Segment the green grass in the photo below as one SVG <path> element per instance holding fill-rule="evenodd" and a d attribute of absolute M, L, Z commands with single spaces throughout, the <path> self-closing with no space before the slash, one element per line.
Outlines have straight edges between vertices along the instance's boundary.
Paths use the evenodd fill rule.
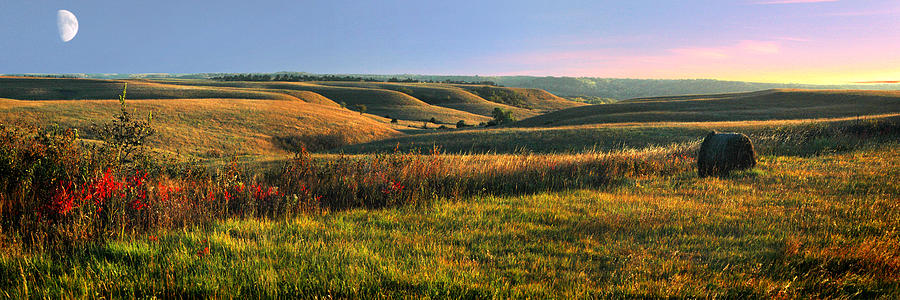
<path fill-rule="evenodd" d="M 727 177 L 698 179 L 690 169 L 673 175 L 631 179 L 605 189 L 505 197 L 450 199 L 419 208 L 403 207 L 374 210 L 351 210 L 309 215 L 281 221 L 231 219 L 206 226 L 136 236 L 80 248 L 65 254 L 4 252 L 0 257 L 0 290 L 10 296 L 110 296 L 114 297 L 196 295 L 214 296 L 393 297 L 403 296 L 468 298 L 545 297 L 642 297 L 665 296 L 702 297 L 900 297 L 900 252 L 897 248 L 900 207 L 897 202 L 900 152 L 894 143 L 874 148 L 814 157 L 764 156 L 756 170 Z M 210 254 L 198 255 L 206 246 Z"/>

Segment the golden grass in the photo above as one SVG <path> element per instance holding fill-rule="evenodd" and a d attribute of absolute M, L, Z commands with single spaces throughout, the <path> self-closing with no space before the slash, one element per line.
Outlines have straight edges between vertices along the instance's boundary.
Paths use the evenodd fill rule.
<path fill-rule="evenodd" d="M 117 99 L 125 83 L 129 83 L 128 98 L 134 100 L 142 99 L 221 98 L 244 99 L 301 100 L 293 96 L 281 93 L 196 86 L 187 86 L 164 84 L 139 80 L 106 80 L 84 79 L 33 78 L 11 77 L 0 77 L 0 98 L 6 98 L 22 100 L 94 100 Z"/>
<path fill-rule="evenodd" d="M 297 101 L 229 99 L 198 99 L 152 100 L 146 99 L 127 103 L 130 109 L 136 109 L 139 115 L 153 112 L 153 126 L 158 132 L 151 140 L 150 146 L 165 152 L 189 156 L 215 158 L 228 155 L 259 155 L 288 154 L 286 150 L 272 139 L 290 137 L 313 138 L 317 135 L 338 138 L 340 143 L 356 143 L 372 141 L 400 134 L 386 124 L 337 107 L 320 105 Z M 94 138 L 91 134 L 91 125 L 108 121 L 118 107 L 118 102 L 110 100 L 46 101 L 0 100 L 0 119 L 4 122 L 28 122 L 42 124 L 56 123 L 64 127 L 78 128 L 83 138 Z"/>
<path fill-rule="evenodd" d="M 430 104 L 490 117 L 494 108 L 500 108 L 506 110 L 511 111 L 516 118 L 522 119 L 534 116 L 544 112 L 543 110 L 532 110 L 489 101 L 474 94 L 465 89 L 454 85 L 437 83 L 393 83 L 371 82 L 321 82 L 321 85 L 344 86 L 385 89 L 403 92 Z"/>
<path fill-rule="evenodd" d="M 573 101 L 558 97 L 544 90 L 523 88 L 499 87 L 493 86 L 466 84 L 453 84 L 456 86 L 472 91 L 479 89 L 505 91 L 521 97 L 523 106 L 536 110 L 545 112 L 588 105 L 587 104 Z"/>
<path fill-rule="evenodd" d="M 430 104 L 406 94 L 388 89 L 330 85 L 314 82 L 237 82 L 197 81 L 164 81 L 172 83 L 191 85 L 222 87 L 237 87 L 242 88 L 307 91 L 317 93 L 337 103 L 345 103 L 349 109 L 355 110 L 357 105 L 365 105 L 369 113 L 380 116 L 388 115 L 394 118 L 413 121 L 422 121 L 434 118 L 441 123 L 448 124 L 454 124 L 460 120 L 464 120 L 468 123 L 475 124 L 488 121 L 489 117 L 465 111 Z"/>
<path fill-rule="evenodd" d="M 743 132 L 750 135 L 755 143 L 763 143 L 761 150 L 766 151 L 766 140 L 776 133 L 783 134 L 785 129 L 798 130 L 802 131 L 809 127 L 824 127 L 857 124 L 856 117 L 838 117 L 795 120 L 693 122 L 631 122 L 554 126 L 555 127 L 498 127 L 429 132 L 394 137 L 362 144 L 347 146 L 337 150 L 349 153 L 382 152 L 392 152 L 396 147 L 404 151 L 414 150 L 425 151 L 436 146 L 446 152 L 459 153 L 507 153 L 530 152 L 547 153 L 619 150 L 625 148 L 637 149 L 655 146 L 665 146 L 674 143 L 685 143 L 702 139 L 710 130 Z M 886 114 L 870 115 L 860 119 L 860 123 L 877 122 L 897 122 L 900 118 L 900 114 Z"/>

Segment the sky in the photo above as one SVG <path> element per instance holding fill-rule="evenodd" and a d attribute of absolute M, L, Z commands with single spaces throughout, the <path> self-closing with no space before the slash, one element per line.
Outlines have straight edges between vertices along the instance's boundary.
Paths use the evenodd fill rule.
<path fill-rule="evenodd" d="M 508 1 L 292 0 L 219 1 L 1 0 L 0 5 L 0 73 L 169 73 L 298 71 L 316 73 L 470 75 L 516 75 L 670 79 L 699 78 L 763 82 L 832 84 L 900 80 L 900 0 L 798 0 L 620 1 L 524 0 Z M 63 43 L 57 31 L 57 10 L 66 9 L 77 15 L 80 29 L 73 40 Z"/>

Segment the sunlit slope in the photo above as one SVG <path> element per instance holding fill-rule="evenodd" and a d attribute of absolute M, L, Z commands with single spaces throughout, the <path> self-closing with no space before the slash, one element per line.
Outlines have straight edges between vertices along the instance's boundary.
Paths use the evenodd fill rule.
<path fill-rule="evenodd" d="M 357 110 L 359 105 L 365 105 L 368 113 L 406 120 L 422 121 L 434 118 L 440 123 L 453 124 L 462 119 L 470 124 L 489 121 L 489 117 L 461 110 L 430 104 L 404 93 L 389 89 L 374 87 L 367 87 L 353 86 L 352 84 L 342 85 L 331 83 L 326 84 L 321 82 L 243 82 L 237 81 L 229 82 L 202 80 L 204 81 L 182 81 L 177 84 L 192 85 L 198 85 L 214 87 L 235 87 L 255 89 L 291 90 L 312 92 L 322 95 L 335 102 L 346 104 L 349 109 Z"/>
<path fill-rule="evenodd" d="M 153 113 L 152 127 L 158 132 L 151 140 L 150 146 L 160 151 L 184 155 L 204 157 L 216 157 L 233 154 L 242 155 L 274 155 L 285 154 L 294 147 L 305 146 L 313 150 L 321 150 L 348 144 L 366 142 L 386 138 L 400 134 L 386 124 L 345 109 L 296 101 L 245 99 L 192 99 L 164 100 L 148 99 L 127 102 L 129 110 L 136 109 L 136 116 L 146 119 L 148 111 Z M 53 100 L 29 101 L 0 99 L 0 123 L 20 122 L 33 123 L 40 125 L 57 124 L 64 128 L 78 128 L 81 137 L 94 140 L 97 136 L 90 126 L 110 121 L 118 108 L 118 102 L 114 100 L 81 100 L 75 101 Z"/>
<path fill-rule="evenodd" d="M 537 89 L 501 87 L 482 85 L 457 84 L 457 86 L 473 93 L 489 101 L 499 103 L 545 112 L 575 107 L 585 106 L 586 104 L 579 102 L 571 101 L 554 95 L 544 90 Z"/>
<path fill-rule="evenodd" d="M 313 95 L 291 95 L 277 92 L 195 86 L 190 86 L 166 84 L 141 80 L 100 80 L 92 79 L 0 77 L 0 98 L 5 98 L 23 100 L 56 100 L 117 99 L 122 90 L 124 83 L 128 83 L 128 98 L 133 100 L 144 99 L 181 99 L 185 98 L 198 99 L 210 98 L 229 99 L 260 99 L 306 101 L 302 98 L 311 98 Z"/>
<path fill-rule="evenodd" d="M 705 95 L 635 99 L 612 104 L 596 105 L 572 108 L 546 114 L 517 122 L 511 126 L 519 127 L 565 126 L 591 124 L 647 122 L 694 122 L 827 118 L 850 117 L 900 112 L 900 91 L 873 91 L 770 90 L 761 92 L 718 95 Z"/>
<path fill-rule="evenodd" d="M 421 100 L 432 105 L 440 106 L 490 117 L 495 108 L 500 108 L 505 110 L 512 111 L 514 116 L 519 119 L 523 119 L 537 115 L 543 112 L 543 111 L 518 107 L 490 101 L 480 97 L 467 90 L 457 86 L 447 84 L 433 83 L 395 83 L 373 82 L 322 82 L 321 85 L 343 86 L 382 89 L 392 90 L 402 92 Z"/>
<path fill-rule="evenodd" d="M 436 147 L 444 152 L 455 153 L 514 153 L 531 152 L 540 153 L 581 152 L 586 150 L 607 151 L 620 150 L 624 148 L 639 149 L 655 146 L 667 146 L 674 143 L 685 143 L 699 141 L 711 130 L 740 132 L 750 135 L 757 147 L 766 140 L 783 138 L 793 131 L 800 131 L 827 125 L 840 126 L 858 124 L 855 117 L 794 120 L 695 122 L 624 123 L 593 124 L 568 126 L 528 127 L 493 127 L 485 129 L 473 129 L 442 131 L 420 134 L 398 136 L 387 139 L 346 146 L 335 150 L 340 152 L 347 153 L 392 152 L 396 149 L 403 151 L 413 150 L 426 153 Z M 896 124 L 900 123 L 900 113 L 878 115 L 869 115 L 861 122 L 889 123 Z"/>

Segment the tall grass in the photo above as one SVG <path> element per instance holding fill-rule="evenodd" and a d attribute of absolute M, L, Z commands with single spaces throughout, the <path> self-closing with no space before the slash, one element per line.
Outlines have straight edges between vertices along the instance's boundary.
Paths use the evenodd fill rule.
<path fill-rule="evenodd" d="M 363 207 L 373 208 L 397 205 L 422 205 L 439 198 L 454 199 L 476 195 L 511 195 L 603 186 L 625 177 L 671 174 L 690 168 L 693 159 L 691 154 L 697 147 L 696 143 L 667 147 L 611 152 L 593 152 L 565 155 L 534 154 L 490 155 L 445 155 L 435 148 L 430 154 L 412 153 L 399 153 L 352 156 L 336 155 L 318 163 L 305 152 L 297 153 L 277 174 L 270 174 L 268 181 L 280 187 L 286 192 L 295 193 L 300 188 L 321 196 L 320 205 L 332 209 Z"/>
<path fill-rule="evenodd" d="M 834 152 L 841 152 L 856 149 L 863 146 L 881 144 L 887 142 L 900 141 L 900 117 L 889 117 L 891 118 L 868 119 L 827 123 L 812 123 L 789 126 L 781 126 L 756 130 L 750 133 L 751 139 L 759 150 L 764 154 L 781 155 L 816 155 Z"/>
<path fill-rule="evenodd" d="M 312 211 L 428 205 L 437 200 L 489 195 L 516 195 L 586 188 L 602 188 L 649 176 L 667 176 L 693 169 L 698 141 L 644 149 L 603 152 L 590 151 L 574 154 L 443 154 L 436 148 L 429 153 L 407 152 L 365 155 L 311 155 L 303 150 L 274 170 L 264 171 L 232 163 L 208 171 L 151 159 L 129 166 L 117 165 L 113 156 L 102 148 L 80 144 L 75 131 L 2 125 L 0 131 L 0 232 L 5 243 L 45 246 L 63 246 L 163 228 L 174 228 L 206 223 L 231 217 L 280 219 L 292 217 Z M 762 154 L 812 155 L 858 148 L 870 142 L 900 137 L 900 126 L 894 122 L 877 121 L 821 126 L 789 127 L 751 136 Z"/>
<path fill-rule="evenodd" d="M 25 126 L 0 126 L 0 200 L 1 233 L 8 243 L 62 246 L 101 240 L 154 229 L 188 226 L 231 217 L 286 218 L 310 211 L 363 207 L 370 208 L 404 205 L 422 206 L 441 198 L 455 199 L 476 195 L 508 195 L 602 186 L 624 177 L 673 173 L 690 167 L 690 153 L 695 145 L 609 153 L 596 152 L 570 155 L 443 155 L 436 149 L 431 154 L 401 153 L 355 156 L 334 156 L 315 158 L 304 150 L 275 170 L 263 173 L 240 166 L 236 162 L 208 171 L 151 160 L 128 166 L 118 165 L 114 154 L 99 148 L 81 144 L 73 130 L 42 130 Z"/>

